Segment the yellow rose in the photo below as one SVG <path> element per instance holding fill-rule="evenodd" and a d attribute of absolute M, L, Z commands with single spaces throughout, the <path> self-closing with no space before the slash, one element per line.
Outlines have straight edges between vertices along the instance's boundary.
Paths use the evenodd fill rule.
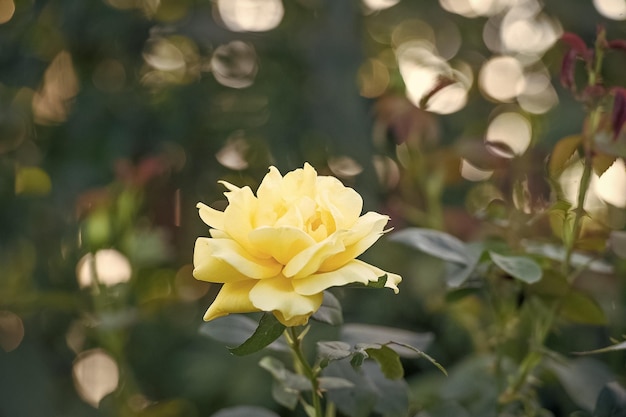
<path fill-rule="evenodd" d="M 203 318 L 207 321 L 229 314 L 263 311 L 272 312 L 279 321 L 287 326 L 303 325 L 322 303 L 323 291 L 331 287 L 357 282 L 364 284 L 377 281 L 380 276 L 387 275 L 386 287 L 398 292 L 397 284 L 401 281 L 401 277 L 355 259 L 379 239 L 389 218 L 371 211 L 361 216 L 362 199 L 356 191 L 343 185 L 337 178 L 319 175 L 308 162 L 303 168 L 290 172 L 283 177 L 275 167 L 271 167 L 261 183 L 255 196 L 249 187 L 240 188 L 224 181 L 220 181 L 228 190 L 225 194 L 229 203 L 223 213 L 202 203 L 197 205 L 201 219 L 210 227 L 211 238 L 201 237 L 197 239 L 194 254 L 194 275 L 196 279 L 224 285 Z"/>

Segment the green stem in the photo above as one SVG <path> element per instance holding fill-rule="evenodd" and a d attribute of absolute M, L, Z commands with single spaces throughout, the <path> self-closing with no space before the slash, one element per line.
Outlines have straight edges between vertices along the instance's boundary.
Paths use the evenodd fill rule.
<path fill-rule="evenodd" d="M 290 347 L 297 362 L 298 367 L 302 374 L 308 378 L 311 383 L 312 389 L 312 405 L 315 411 L 315 417 L 323 417 L 323 413 L 319 391 L 318 372 L 311 367 L 304 355 L 301 345 L 301 340 L 299 337 L 298 331 L 293 327 L 289 328 L 290 333 L 287 338 Z"/>

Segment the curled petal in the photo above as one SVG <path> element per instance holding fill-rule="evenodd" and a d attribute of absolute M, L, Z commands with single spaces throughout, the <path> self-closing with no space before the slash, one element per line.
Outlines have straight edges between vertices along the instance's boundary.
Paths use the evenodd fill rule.
<path fill-rule="evenodd" d="M 377 281 L 380 276 L 385 274 L 375 275 L 379 272 L 373 270 L 370 265 L 359 260 L 353 260 L 340 268 L 333 271 L 314 274 L 300 279 L 293 280 L 293 285 L 296 292 L 303 295 L 317 294 L 331 287 L 345 285 L 351 283 L 361 283 L 365 285 L 371 281 Z"/>
<path fill-rule="evenodd" d="M 338 179 L 328 176 L 322 176 L 317 178 L 317 184 L 318 194 L 317 201 L 319 205 L 330 213 L 332 217 L 331 221 L 334 225 L 334 230 L 348 229 L 352 227 L 359 217 L 363 205 L 363 201 L 360 195 L 354 190 L 343 185 Z"/>
<path fill-rule="evenodd" d="M 292 258 L 285 266 L 283 273 L 286 277 L 301 278 L 312 274 L 318 271 L 323 262 L 330 257 L 343 251 L 346 248 L 340 238 L 342 233 L 338 232 L 328 238 L 302 251 Z"/>
<path fill-rule="evenodd" d="M 199 210 L 199 215 L 204 223 L 213 228 L 222 230 L 224 227 L 224 223 L 223 221 L 224 217 L 224 213 L 214 209 L 203 203 L 199 202 L 196 206 Z"/>
<path fill-rule="evenodd" d="M 196 241 L 193 260 L 194 266 L 193 275 L 196 279 L 209 282 L 220 283 L 234 282 L 251 279 L 230 265 L 230 264 L 214 256 L 213 243 L 214 239 L 204 238 L 198 238 Z"/>
<path fill-rule="evenodd" d="M 402 281 L 399 275 L 390 273 L 359 260 L 353 260 L 335 271 L 315 274 L 301 279 L 293 280 L 293 285 L 296 292 L 300 294 L 307 295 L 318 293 L 334 286 L 341 286 L 352 283 L 361 283 L 366 285 L 370 282 L 377 282 L 379 278 L 385 275 L 388 277 L 384 287 L 392 289 L 395 293 L 399 292 L 397 285 Z"/>
<path fill-rule="evenodd" d="M 241 188 L 234 185 L 226 181 L 222 180 L 221 180 L 217 182 L 220 184 L 221 184 L 231 192 L 240 190 Z"/>
<path fill-rule="evenodd" d="M 206 240 L 211 247 L 212 256 L 225 262 L 245 276 L 255 279 L 261 279 L 275 276 L 280 273 L 283 266 L 273 259 L 268 259 L 258 258 L 250 254 L 241 246 L 234 241 L 229 239 L 218 239 L 212 238 Z"/>
<path fill-rule="evenodd" d="M 274 312 L 276 318 L 284 324 L 291 327 L 294 323 L 301 324 L 306 321 L 311 314 L 318 310 L 321 305 L 323 297 L 323 293 L 307 295 L 302 295 L 295 292 L 292 284 L 292 280 L 282 276 L 257 281 L 251 290 L 249 296 L 252 303 L 258 310 Z"/>
<path fill-rule="evenodd" d="M 345 233 L 343 240 L 345 246 L 345 250 L 326 259 L 320 266 L 319 271 L 331 271 L 340 267 L 360 255 L 377 241 L 381 237 L 384 232 L 384 228 L 390 217 L 373 212 L 369 212 L 360 217 L 351 229 Z"/>
<path fill-rule="evenodd" d="M 260 250 L 277 260 L 281 264 L 285 265 L 298 254 L 302 251 L 316 243 L 315 240 L 299 228 L 285 226 L 283 227 L 262 227 L 255 230 L 250 233 L 249 238 L 251 243 Z"/>
<path fill-rule="evenodd" d="M 249 294 L 257 281 L 253 280 L 242 281 L 229 283 L 224 284 L 220 290 L 216 298 L 204 315 L 204 320 L 207 321 L 233 313 L 245 313 L 261 311 L 253 305 L 249 298 Z"/>

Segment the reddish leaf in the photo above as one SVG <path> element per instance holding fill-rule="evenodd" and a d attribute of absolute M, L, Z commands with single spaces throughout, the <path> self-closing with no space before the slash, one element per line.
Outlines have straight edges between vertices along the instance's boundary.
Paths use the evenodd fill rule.
<path fill-rule="evenodd" d="M 563 86 L 569 89 L 575 90 L 574 76 L 575 72 L 575 64 L 578 54 L 575 49 L 570 49 L 563 58 L 560 75 L 560 81 Z"/>
<path fill-rule="evenodd" d="M 614 89 L 615 98 L 613 105 L 612 117 L 611 122 L 613 134 L 613 141 L 618 136 L 622 128 L 626 122 L 626 88 L 618 87 Z"/>
<path fill-rule="evenodd" d="M 616 39 L 618 40 L 613 40 L 608 42 L 608 45 L 610 49 L 615 49 L 619 50 L 626 51 L 626 40 L 620 39 Z"/>
<path fill-rule="evenodd" d="M 580 56 L 585 56 L 587 52 L 587 47 L 584 41 L 577 35 L 573 33 L 569 32 L 565 32 L 560 39 L 564 42 L 573 50 L 577 52 Z"/>

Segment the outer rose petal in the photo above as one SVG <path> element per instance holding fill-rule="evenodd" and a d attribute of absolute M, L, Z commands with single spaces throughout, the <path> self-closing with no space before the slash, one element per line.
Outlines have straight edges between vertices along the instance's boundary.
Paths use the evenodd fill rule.
<path fill-rule="evenodd" d="M 346 247 L 345 250 L 330 257 L 321 264 L 319 270 L 323 272 L 332 271 L 339 268 L 360 255 L 377 241 L 381 237 L 384 232 L 384 228 L 389 219 L 388 217 L 374 212 L 369 212 L 359 218 L 352 228 L 344 234 L 343 242 Z"/>
<path fill-rule="evenodd" d="M 224 216 L 224 213 L 214 209 L 200 202 L 196 206 L 199 210 L 199 215 L 204 223 L 213 228 L 218 229 L 224 229 L 224 224 L 223 220 Z"/>
<path fill-rule="evenodd" d="M 308 235 L 303 230 L 293 227 L 261 227 L 251 232 L 249 236 L 250 242 L 261 251 L 271 256 L 285 266 L 292 258 L 305 249 L 316 244 L 315 240 Z"/>
<path fill-rule="evenodd" d="M 293 286 L 296 292 L 303 295 L 308 295 L 320 293 L 329 288 L 335 286 L 342 286 L 351 283 L 359 282 L 366 285 L 369 281 L 377 281 L 380 276 L 385 274 L 377 275 L 377 271 L 373 270 L 370 265 L 359 260 L 353 260 L 335 271 L 313 274 L 307 277 L 293 280 Z"/>
<path fill-rule="evenodd" d="M 292 284 L 292 280 L 282 276 L 275 277 L 257 281 L 253 288 L 250 290 L 249 297 L 253 305 L 258 309 L 264 311 L 273 311 L 277 319 L 287 326 L 302 324 L 307 321 L 309 316 L 319 309 L 321 305 L 323 297 L 323 293 L 307 295 L 302 295 L 295 292 Z"/>
<path fill-rule="evenodd" d="M 251 303 L 249 296 L 250 291 L 258 281 L 254 280 L 243 281 L 228 283 L 224 284 L 220 290 L 216 298 L 204 315 L 204 320 L 207 321 L 233 313 L 246 313 L 260 311 Z"/>
<path fill-rule="evenodd" d="M 263 254 L 256 250 L 250 243 L 248 239 L 248 234 L 255 228 L 254 223 L 255 213 L 259 203 L 249 187 L 243 187 L 243 188 L 224 193 L 229 201 L 229 204 L 224 211 L 223 224 L 224 222 L 224 231 L 234 240 L 244 247 L 246 251 L 257 257 L 263 257 Z"/>
<path fill-rule="evenodd" d="M 342 251 L 346 248 L 341 240 L 341 232 L 337 232 L 326 239 L 302 251 L 292 258 L 283 269 L 283 274 L 287 277 L 300 278 L 308 276 L 318 271 L 319 267 L 326 259 Z"/>
<path fill-rule="evenodd" d="M 209 282 L 223 283 L 247 280 L 251 279 L 234 268 L 226 262 L 213 256 L 213 239 L 205 238 L 198 238 L 195 245 L 193 262 L 194 266 L 193 275 L 196 279 Z"/>
<path fill-rule="evenodd" d="M 258 279 L 273 277 L 280 273 L 282 266 L 273 259 L 267 259 L 257 258 L 251 255 L 242 247 L 236 242 L 230 239 L 220 239 L 212 238 L 207 240 L 208 244 L 211 246 L 212 256 L 225 262 L 244 275 L 251 278 Z"/>

